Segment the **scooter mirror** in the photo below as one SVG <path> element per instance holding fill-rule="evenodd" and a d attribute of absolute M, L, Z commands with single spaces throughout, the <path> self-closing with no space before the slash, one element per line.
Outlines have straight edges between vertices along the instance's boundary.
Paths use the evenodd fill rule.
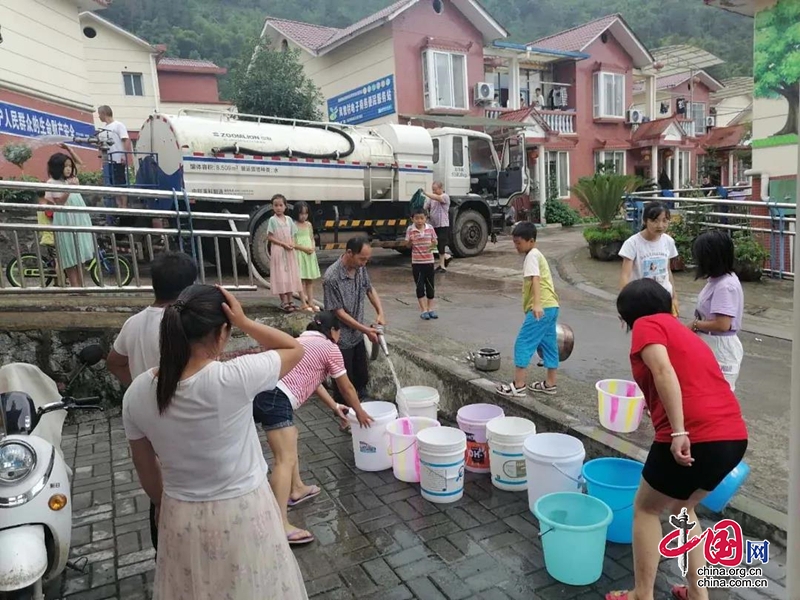
<path fill-rule="evenodd" d="M 93 344 L 83 348 L 78 354 L 78 358 L 81 363 L 87 366 L 92 366 L 100 362 L 104 357 L 104 353 L 100 345 Z"/>

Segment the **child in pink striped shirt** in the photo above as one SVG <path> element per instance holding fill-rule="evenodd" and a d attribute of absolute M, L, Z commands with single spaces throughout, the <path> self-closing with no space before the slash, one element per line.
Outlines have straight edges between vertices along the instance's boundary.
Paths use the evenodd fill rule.
<path fill-rule="evenodd" d="M 425 211 L 421 208 L 415 210 L 412 214 L 413 223 L 406 231 L 406 245 L 411 247 L 412 265 L 412 272 L 416 286 L 416 293 L 421 313 L 420 318 L 424 320 L 437 319 L 438 316 L 434 309 L 435 286 L 434 282 L 435 274 L 435 262 L 433 250 L 437 245 L 438 238 L 435 229 L 428 223 Z"/>

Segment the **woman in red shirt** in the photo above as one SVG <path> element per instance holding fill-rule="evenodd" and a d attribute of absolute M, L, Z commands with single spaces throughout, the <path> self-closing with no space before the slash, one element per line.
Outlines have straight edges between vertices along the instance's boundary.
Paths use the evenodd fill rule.
<path fill-rule="evenodd" d="M 676 516 L 685 506 L 690 519 L 697 524 L 688 537 L 702 534 L 694 508 L 709 493 L 740 463 L 747 449 L 747 432 L 739 404 L 723 375 L 713 353 L 704 341 L 672 315 L 672 300 L 669 292 L 654 280 L 640 279 L 625 286 L 618 296 L 617 307 L 621 319 L 632 333 L 630 358 L 633 377 L 643 392 L 655 431 L 655 438 L 647 458 L 634 505 L 633 547 L 635 571 L 635 590 L 608 593 L 605 600 L 652 600 L 660 555 L 657 547 L 662 538 L 661 515 L 666 511 Z M 672 591 L 674 598 L 707 599 L 707 591 L 699 587 L 697 572 L 705 563 L 702 545 L 689 553 L 688 587 L 675 586 Z"/>

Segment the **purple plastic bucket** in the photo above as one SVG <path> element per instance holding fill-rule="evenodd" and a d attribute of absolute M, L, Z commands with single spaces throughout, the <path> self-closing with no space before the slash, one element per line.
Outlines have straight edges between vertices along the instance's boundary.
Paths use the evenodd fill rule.
<path fill-rule="evenodd" d="M 460 429 L 467 435 L 466 470 L 475 473 L 490 473 L 489 451 L 486 432 L 486 424 L 492 419 L 505 416 L 502 407 L 490 404 L 473 404 L 462 407 L 457 414 L 457 422 Z"/>

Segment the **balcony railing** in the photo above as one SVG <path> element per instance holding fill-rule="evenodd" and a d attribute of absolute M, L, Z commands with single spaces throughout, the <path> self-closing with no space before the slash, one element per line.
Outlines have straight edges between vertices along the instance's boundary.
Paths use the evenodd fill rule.
<path fill-rule="evenodd" d="M 534 109 L 534 114 L 538 115 L 547 125 L 552 130 L 560 134 L 576 134 L 575 119 L 576 113 L 574 112 L 543 110 L 538 110 Z M 503 114 L 514 112 L 519 109 L 514 109 L 495 107 L 489 107 L 485 109 L 485 117 L 492 119 L 497 119 L 501 118 Z"/>

